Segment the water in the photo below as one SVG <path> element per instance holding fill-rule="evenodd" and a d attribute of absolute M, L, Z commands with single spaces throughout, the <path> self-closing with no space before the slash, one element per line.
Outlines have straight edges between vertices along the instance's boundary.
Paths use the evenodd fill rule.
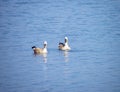
<path fill-rule="evenodd" d="M 120 92 L 120 30 L 120 1 L 118 0 L 0 0 L 0 54 L 0 92 Z M 31 48 L 34 44 L 39 47 L 43 47 L 43 42 L 45 39 L 48 43 L 48 52 L 47 56 L 41 55 L 35 56 Z M 59 41 L 63 42 L 66 35 L 69 39 L 69 43 L 72 49 L 71 51 L 67 52 L 59 51 L 57 47 Z"/>

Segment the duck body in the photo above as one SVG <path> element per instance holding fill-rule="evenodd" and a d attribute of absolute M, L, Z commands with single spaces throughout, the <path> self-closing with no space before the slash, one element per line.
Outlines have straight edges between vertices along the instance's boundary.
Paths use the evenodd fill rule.
<path fill-rule="evenodd" d="M 34 54 L 46 54 L 48 52 L 47 49 L 47 42 L 45 41 L 44 43 L 44 47 L 43 48 L 39 48 L 35 46 L 32 47 L 32 48 L 34 52 Z"/>
<path fill-rule="evenodd" d="M 60 49 L 58 50 L 71 50 L 71 48 L 67 45 L 65 45 L 59 44 L 58 48 Z"/>
<path fill-rule="evenodd" d="M 34 53 L 37 54 L 42 54 L 47 53 L 47 49 L 45 48 L 41 48 L 35 47 L 37 48 L 33 48 Z"/>
<path fill-rule="evenodd" d="M 71 50 L 70 46 L 68 44 L 68 39 L 69 38 L 65 37 L 65 43 L 61 43 L 61 41 L 58 46 L 59 50 Z"/>

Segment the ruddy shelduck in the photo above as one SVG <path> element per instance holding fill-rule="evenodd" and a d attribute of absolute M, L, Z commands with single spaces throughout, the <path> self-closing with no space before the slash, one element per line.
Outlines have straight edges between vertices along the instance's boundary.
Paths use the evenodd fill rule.
<path fill-rule="evenodd" d="M 46 54 L 48 52 L 47 49 L 47 41 L 44 41 L 43 45 L 44 43 L 44 47 L 43 48 L 39 48 L 35 46 L 32 47 L 32 48 L 34 52 L 34 54 Z"/>
<path fill-rule="evenodd" d="M 59 50 L 71 50 L 70 46 L 68 44 L 68 39 L 69 38 L 65 37 L 65 43 L 61 43 L 61 41 L 58 46 Z"/>

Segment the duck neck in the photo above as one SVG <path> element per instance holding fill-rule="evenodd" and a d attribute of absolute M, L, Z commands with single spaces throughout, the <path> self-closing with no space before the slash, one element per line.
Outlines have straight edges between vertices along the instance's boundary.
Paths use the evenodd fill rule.
<path fill-rule="evenodd" d="M 43 52 L 47 53 L 47 45 L 44 45 Z"/>
<path fill-rule="evenodd" d="M 44 48 L 47 48 L 47 46 L 48 45 L 44 44 Z"/>
<path fill-rule="evenodd" d="M 65 45 L 66 46 L 68 46 L 68 42 L 66 40 Z"/>

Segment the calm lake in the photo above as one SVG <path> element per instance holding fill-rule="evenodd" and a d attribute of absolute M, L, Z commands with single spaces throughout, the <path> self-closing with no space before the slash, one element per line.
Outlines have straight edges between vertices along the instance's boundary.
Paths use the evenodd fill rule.
<path fill-rule="evenodd" d="M 0 92 L 120 92 L 120 0 L 0 0 L 0 54 Z M 43 42 L 47 40 L 48 46 L 48 55 L 34 55 L 31 46 L 43 47 Z M 72 50 L 68 51 L 58 51 L 58 42 L 64 42 L 64 37 L 67 36 L 69 40 L 69 44 Z"/>

